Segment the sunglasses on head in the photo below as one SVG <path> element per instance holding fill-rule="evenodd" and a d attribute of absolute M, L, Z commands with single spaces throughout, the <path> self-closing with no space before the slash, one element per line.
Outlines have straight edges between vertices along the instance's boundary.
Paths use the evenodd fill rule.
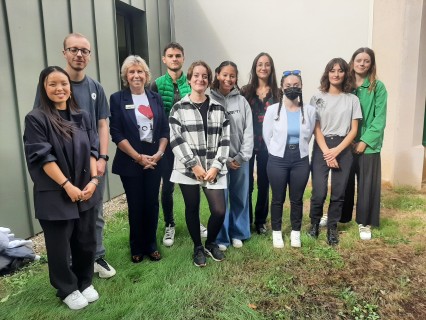
<path fill-rule="evenodd" d="M 301 74 L 301 70 L 288 70 L 283 72 L 283 76 L 286 77 L 292 75 L 300 76 Z"/>

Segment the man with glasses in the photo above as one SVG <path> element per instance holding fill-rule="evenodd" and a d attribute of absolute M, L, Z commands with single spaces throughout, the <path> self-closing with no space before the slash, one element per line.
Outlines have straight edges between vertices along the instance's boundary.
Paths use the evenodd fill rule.
<path fill-rule="evenodd" d="M 83 35 L 78 33 L 71 33 L 64 38 L 63 45 L 63 54 L 67 64 L 65 68 L 70 77 L 73 88 L 72 94 L 75 98 L 80 108 L 86 110 L 91 116 L 93 123 L 93 127 L 96 128 L 99 138 L 99 158 L 97 162 L 97 174 L 99 177 L 99 184 L 98 188 L 103 198 L 105 186 L 105 175 L 107 166 L 108 154 L 109 129 L 107 119 L 110 115 L 109 109 L 104 90 L 100 83 L 85 74 L 85 70 L 91 58 L 91 48 L 89 40 Z M 103 245 L 103 229 L 104 225 L 103 212 L 103 199 L 94 207 L 97 214 L 96 225 L 96 237 L 97 245 L 94 266 L 94 272 L 99 274 L 99 278 L 110 278 L 116 274 L 115 269 L 104 260 L 105 252 L 105 248 Z M 39 92 L 37 91 L 34 107 L 38 107 L 39 103 Z"/>

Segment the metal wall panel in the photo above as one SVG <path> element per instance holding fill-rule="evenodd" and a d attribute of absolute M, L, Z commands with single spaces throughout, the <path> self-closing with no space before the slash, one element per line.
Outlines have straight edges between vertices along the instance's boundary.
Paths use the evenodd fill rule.
<path fill-rule="evenodd" d="M 105 91 L 108 101 L 111 94 L 119 90 L 120 88 L 120 80 L 118 60 L 117 40 L 116 29 L 116 18 L 115 1 L 111 0 L 111 6 L 105 6 L 105 0 L 94 0 L 95 22 L 97 48 L 98 48 L 97 60 L 100 72 L 99 79 Z M 117 175 L 111 173 L 112 160 L 108 164 L 109 169 L 108 178 L 108 182 L 104 199 L 105 200 L 109 199 L 123 193 L 122 183 Z M 109 146 L 109 152 L 111 159 L 115 153 L 116 146 L 110 139 Z"/>
<path fill-rule="evenodd" d="M 158 17 L 159 31 L 159 35 L 160 57 L 162 56 L 164 47 L 171 41 L 171 36 L 170 13 L 170 6 L 168 1 L 157 0 L 158 2 Z M 167 69 L 165 65 L 161 62 L 161 74 L 165 73 Z"/>
<path fill-rule="evenodd" d="M 2 73 L 0 80 L 0 118 L 2 122 L 0 126 L 0 175 L 0 226 L 7 226 L 12 228 L 17 236 L 26 238 L 41 231 L 39 224 L 33 217 L 32 182 L 27 172 L 22 144 L 23 124 L 24 117 L 32 108 L 40 71 L 48 65 L 58 65 L 64 67 L 65 63 L 62 53 L 63 38 L 70 32 L 79 32 L 87 36 L 91 43 L 93 52 L 92 59 L 87 69 L 87 74 L 101 82 L 105 90 L 107 97 L 120 88 L 115 12 L 116 0 L 2 0 L 0 7 L 0 69 Z M 147 12 L 148 46 L 150 66 L 156 76 L 160 74 L 161 66 L 161 46 L 171 40 L 166 38 L 170 31 L 168 1 L 146 0 L 122 1 Z M 110 174 L 109 185 L 105 200 L 123 193 L 121 182 L 117 176 Z M 109 156 L 113 157 L 116 146 L 110 142 Z M 136 44 L 146 46 L 144 39 L 140 39 L 141 43 Z"/>
<path fill-rule="evenodd" d="M 154 79 L 160 75 L 161 75 L 161 64 L 162 66 L 161 57 L 160 39 L 159 34 L 160 34 L 159 29 L 160 24 L 159 21 L 158 4 L 158 0 L 146 0 L 146 10 L 149 14 L 146 15 L 147 22 L 148 36 L 148 42 L 149 56 L 150 58 L 149 63 L 149 67 L 151 72 Z"/>

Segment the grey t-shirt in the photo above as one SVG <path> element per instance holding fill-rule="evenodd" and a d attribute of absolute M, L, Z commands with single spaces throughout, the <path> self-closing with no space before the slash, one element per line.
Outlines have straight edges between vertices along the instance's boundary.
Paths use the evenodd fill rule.
<path fill-rule="evenodd" d="M 362 113 L 358 97 L 350 93 L 341 93 L 337 95 L 333 95 L 323 92 L 319 92 L 310 99 L 310 104 L 316 107 L 316 120 L 320 122 L 321 130 L 324 136 L 330 136 L 335 135 L 345 137 L 351 129 L 351 122 L 355 119 L 362 119 Z"/>

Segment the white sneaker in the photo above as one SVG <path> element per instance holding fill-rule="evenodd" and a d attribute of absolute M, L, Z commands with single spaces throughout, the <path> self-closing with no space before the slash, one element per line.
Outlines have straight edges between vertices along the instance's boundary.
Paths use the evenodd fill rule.
<path fill-rule="evenodd" d="M 273 243 L 273 247 L 276 248 L 284 248 L 284 244 L 282 236 L 282 232 L 280 231 L 272 231 Z"/>
<path fill-rule="evenodd" d="M 327 225 L 328 217 L 327 215 L 323 215 L 323 217 L 321 217 L 319 225 L 321 227 L 326 227 Z"/>
<path fill-rule="evenodd" d="M 167 247 L 169 247 L 173 245 L 174 243 L 175 231 L 175 227 L 174 227 L 170 225 L 169 226 L 165 228 L 165 233 L 163 239 L 163 244 Z"/>
<path fill-rule="evenodd" d="M 70 309 L 74 310 L 78 310 L 83 308 L 87 306 L 88 305 L 88 301 L 82 294 L 79 290 L 75 290 L 75 291 L 68 295 L 63 301 Z"/>
<path fill-rule="evenodd" d="M 207 228 L 203 225 L 200 223 L 200 234 L 202 238 L 207 238 Z"/>
<path fill-rule="evenodd" d="M 241 240 L 233 238 L 232 240 L 232 244 L 234 248 L 241 248 L 243 246 L 243 242 Z"/>
<path fill-rule="evenodd" d="M 81 293 L 87 300 L 90 303 L 95 301 L 99 299 L 99 295 L 97 291 L 94 289 L 93 285 L 91 285 L 88 287 L 82 292 Z"/>
<path fill-rule="evenodd" d="M 296 231 L 292 230 L 291 233 L 290 237 L 291 243 L 291 247 L 301 247 L 300 231 Z"/>
<path fill-rule="evenodd" d="M 359 229 L 360 239 L 363 240 L 371 240 L 371 226 L 367 225 L 365 226 L 361 224 L 359 224 Z"/>
<path fill-rule="evenodd" d="M 116 274 L 116 270 L 110 265 L 108 263 L 103 257 L 99 257 L 101 258 L 96 259 L 94 263 L 94 273 L 99 273 L 99 277 L 102 278 L 109 278 L 115 275 Z"/>
<path fill-rule="evenodd" d="M 223 244 L 218 244 L 218 246 L 219 250 L 223 252 L 227 250 L 227 247 Z"/>

